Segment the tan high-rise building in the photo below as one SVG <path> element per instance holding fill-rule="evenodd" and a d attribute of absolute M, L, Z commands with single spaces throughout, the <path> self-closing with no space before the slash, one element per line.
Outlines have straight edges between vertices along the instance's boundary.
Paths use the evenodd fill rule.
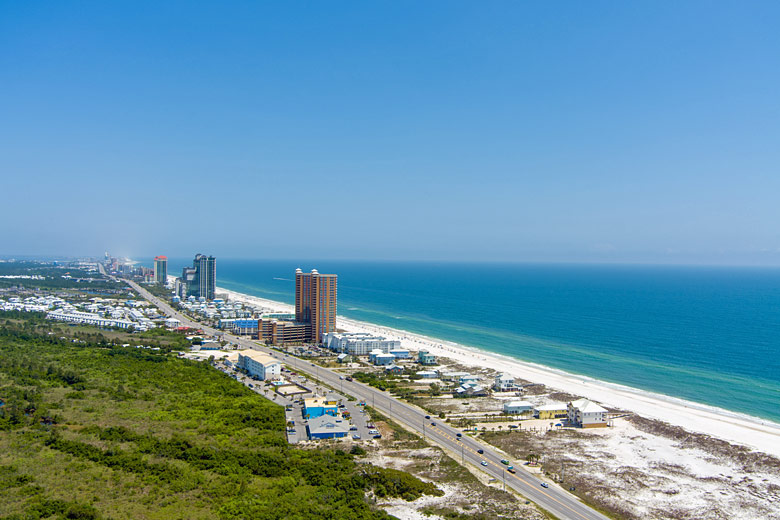
<path fill-rule="evenodd" d="M 324 334 L 336 331 L 337 295 L 337 274 L 320 274 L 316 269 L 304 274 L 301 269 L 296 269 L 296 303 L 295 307 L 296 321 L 308 324 L 307 340 L 321 344 Z"/>

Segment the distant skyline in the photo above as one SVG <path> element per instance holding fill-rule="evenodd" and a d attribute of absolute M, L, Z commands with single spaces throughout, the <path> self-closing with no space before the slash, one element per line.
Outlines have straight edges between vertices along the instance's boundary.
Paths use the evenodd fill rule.
<path fill-rule="evenodd" d="M 3 197 L 0 206 L 0 257 L 31 255 L 98 256 L 105 250 L 136 258 L 193 256 L 199 252 L 226 258 L 266 258 L 635 263 L 780 266 L 780 40 L 780 3 L 619 3 L 415 2 L 273 4 L 221 3 L 0 2 L 0 167 Z"/>

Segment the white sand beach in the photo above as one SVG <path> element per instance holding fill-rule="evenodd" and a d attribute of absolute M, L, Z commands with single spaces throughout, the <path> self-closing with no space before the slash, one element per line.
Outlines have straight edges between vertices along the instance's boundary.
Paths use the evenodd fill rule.
<path fill-rule="evenodd" d="M 477 349 L 378 325 L 352 320 L 339 316 L 338 325 L 340 329 L 357 332 L 372 332 L 401 341 L 404 347 L 414 351 L 427 350 L 434 355 L 446 357 L 465 365 L 490 369 L 502 372 L 567 393 L 585 397 L 607 406 L 633 412 L 644 417 L 661 420 L 680 427 L 754 449 L 780 458 L 780 424 L 714 407 L 601 381 L 585 376 L 581 376 Z M 218 293 L 227 294 L 233 301 L 241 301 L 276 312 L 294 312 L 293 306 L 240 293 L 217 287 Z"/>

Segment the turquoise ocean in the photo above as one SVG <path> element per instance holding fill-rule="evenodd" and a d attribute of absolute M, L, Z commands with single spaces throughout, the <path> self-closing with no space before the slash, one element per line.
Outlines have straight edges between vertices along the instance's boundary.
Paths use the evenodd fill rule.
<path fill-rule="evenodd" d="M 339 274 L 339 314 L 346 317 L 434 337 L 574 373 L 780 422 L 780 269 L 752 268 L 592 265 L 487 264 L 332 261 L 258 261 L 217 259 L 217 285 L 231 290 L 286 303 L 294 303 L 294 269 L 299 268 Z M 177 275 L 192 260 L 170 259 L 169 274 Z"/>

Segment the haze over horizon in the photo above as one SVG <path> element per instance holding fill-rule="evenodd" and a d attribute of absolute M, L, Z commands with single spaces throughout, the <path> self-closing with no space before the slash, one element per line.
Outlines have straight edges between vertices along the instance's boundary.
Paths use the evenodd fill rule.
<path fill-rule="evenodd" d="M 760 265 L 780 266 L 780 71 L 775 65 L 780 54 L 780 5 L 775 2 L 655 4 L 575 3 L 544 4 L 441 2 L 304 4 L 82 3 L 0 3 L 0 161 L 5 196 L 0 209 L 0 255 L 100 255 L 106 248 L 116 255 L 189 257 L 199 251 L 225 258 L 287 258 Z"/>

